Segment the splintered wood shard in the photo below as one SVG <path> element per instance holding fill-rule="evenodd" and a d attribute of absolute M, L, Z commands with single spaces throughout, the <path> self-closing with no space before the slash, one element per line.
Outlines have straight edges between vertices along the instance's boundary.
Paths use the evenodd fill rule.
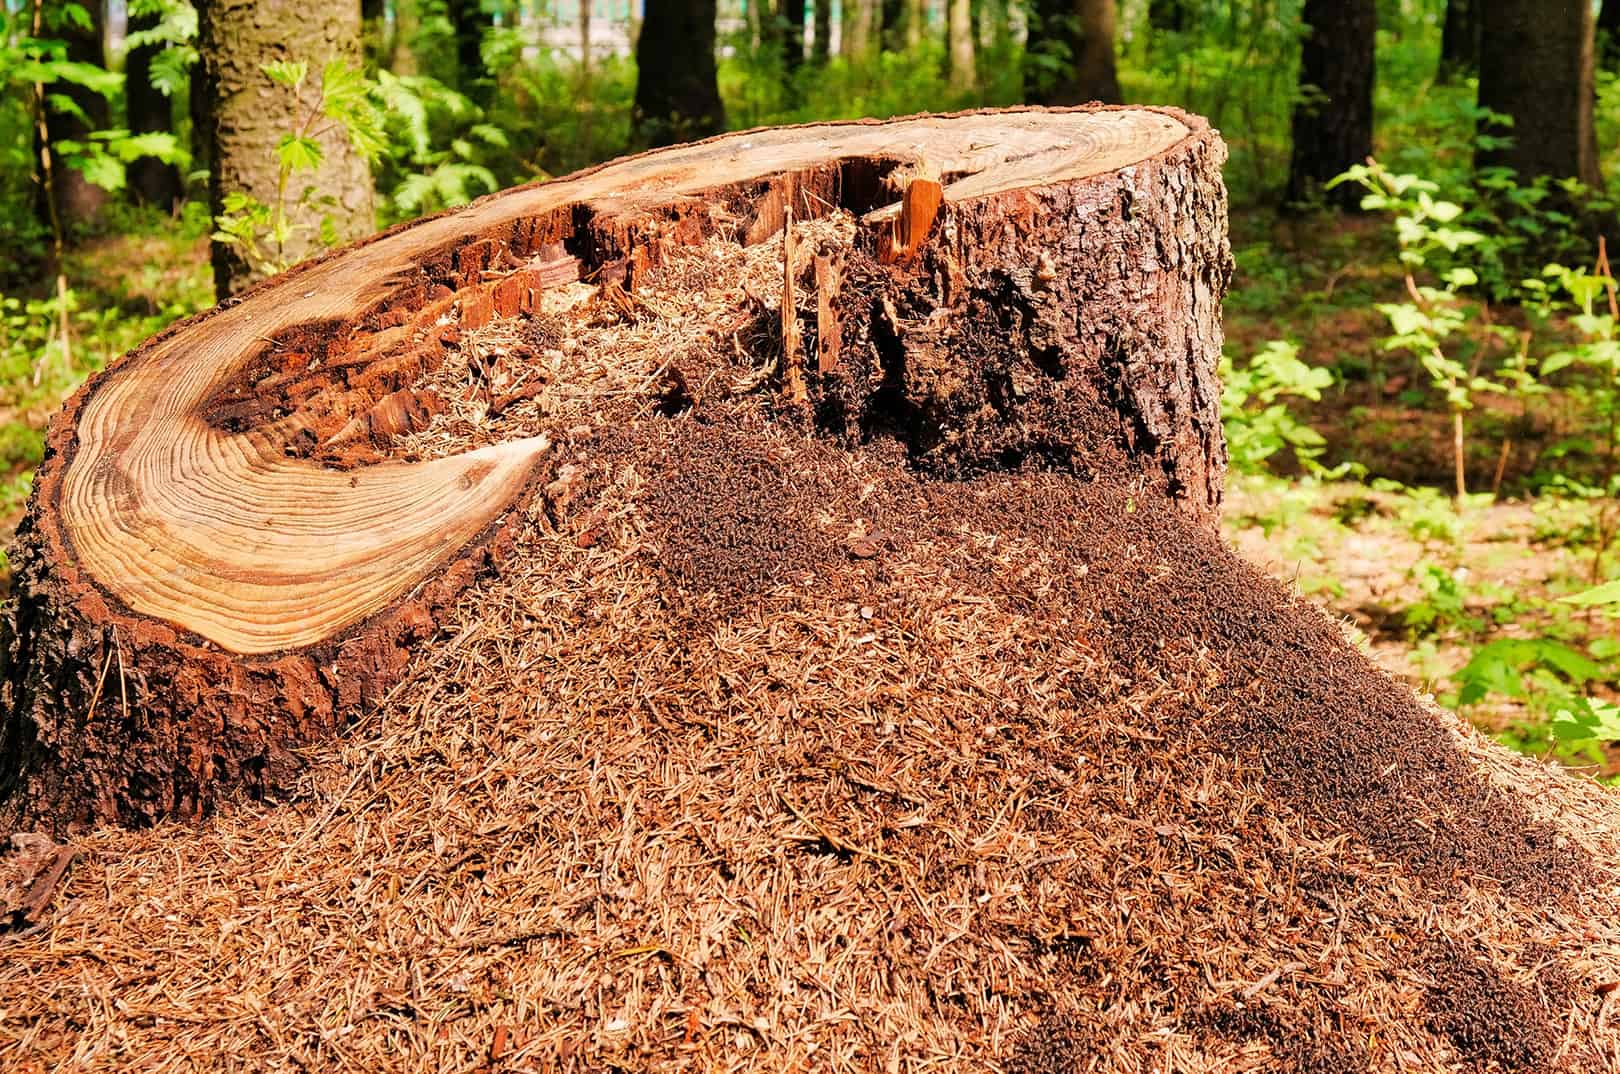
<path fill-rule="evenodd" d="M 1213 173 L 1220 144 L 1206 125 L 1169 110 L 1092 108 L 978 113 L 749 131 L 617 161 L 566 179 L 509 190 L 310 261 L 158 336 L 94 377 L 58 415 L 15 555 L 17 600 L 8 623 L 5 724 L 0 725 L 0 799 L 59 824 L 197 814 L 232 785 L 257 793 L 282 785 L 298 764 L 289 749 L 340 727 L 396 680 L 412 647 L 433 634 L 436 613 L 508 551 L 528 490 L 543 482 L 549 442 L 537 436 L 434 460 L 403 458 L 396 441 L 428 425 L 444 401 L 418 383 L 460 348 L 463 336 L 498 319 L 538 314 L 550 289 L 598 286 L 649 317 L 635 285 L 670 249 L 713 239 L 755 244 L 836 209 L 853 213 L 875 256 L 909 262 L 939 238 L 953 207 L 992 206 L 1010 228 L 1043 212 L 1033 192 L 1129 183 L 1134 168 L 1183 147 Z M 804 399 L 804 376 L 842 376 L 852 347 L 872 347 L 863 324 L 839 325 L 832 303 L 844 283 L 839 264 L 814 256 L 795 262 L 793 235 L 786 240 L 781 331 L 788 394 Z M 806 370 L 793 273 L 815 266 L 817 355 Z M 87 703 L 115 635 L 129 664 L 117 705 Z M 1141 434 L 1143 451 L 1179 452 L 1185 415 L 1152 414 Z M 512 400 L 485 387 L 492 412 Z"/>

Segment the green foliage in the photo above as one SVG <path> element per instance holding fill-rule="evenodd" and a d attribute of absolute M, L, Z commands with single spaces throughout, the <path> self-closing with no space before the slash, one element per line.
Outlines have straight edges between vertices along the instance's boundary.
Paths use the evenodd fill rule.
<path fill-rule="evenodd" d="M 92 120 L 72 97 L 60 92 L 46 92 L 41 102 L 38 89 L 71 84 L 116 103 L 123 89 L 122 75 L 97 65 L 70 60 L 65 42 L 51 37 L 33 37 L 24 14 L 12 15 L 0 8 L 0 93 L 10 104 L 9 115 L 0 116 L 0 127 L 12 127 L 31 144 L 38 109 L 43 102 L 58 113 L 74 116 L 90 127 Z M 124 188 L 126 166 L 136 159 L 152 156 L 184 168 L 190 155 L 171 133 L 132 134 L 126 129 L 93 130 L 85 139 L 62 139 L 53 143 L 53 165 L 78 171 L 90 182 L 114 193 Z M 80 4 L 48 6 L 44 29 L 50 34 L 72 26 L 90 28 L 88 13 Z M 22 215 L 23 208 L 15 205 L 4 213 Z"/>
<path fill-rule="evenodd" d="M 484 121 L 484 114 L 468 97 L 427 76 L 398 76 L 380 70 L 371 91 L 385 119 L 386 140 L 375 160 L 375 179 L 385 198 L 382 210 L 383 222 L 389 223 L 460 204 L 500 187 L 494 172 L 483 161 L 488 154 L 507 150 L 511 143 L 502 127 Z"/>
<path fill-rule="evenodd" d="M 1303 469 L 1319 476 L 1326 474 L 1318 461 L 1326 445 L 1320 434 L 1294 416 L 1285 399 L 1320 401 L 1322 391 L 1333 384 L 1331 372 L 1309 366 L 1299 360 L 1297 344 L 1273 339 L 1240 368 L 1224 355 L 1221 368 L 1223 421 L 1231 467 L 1241 473 L 1263 472 L 1269 459 L 1288 448 Z"/>

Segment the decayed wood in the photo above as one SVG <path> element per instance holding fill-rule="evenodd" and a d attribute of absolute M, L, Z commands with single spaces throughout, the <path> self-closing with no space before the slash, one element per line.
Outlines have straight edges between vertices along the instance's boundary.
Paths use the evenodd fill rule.
<path fill-rule="evenodd" d="M 1140 458 L 1144 479 L 1170 488 L 1196 517 L 1214 518 L 1223 463 L 1213 371 L 1219 350 L 1218 299 L 1228 273 L 1219 139 L 1199 119 L 1151 108 L 988 113 L 752 131 L 627 159 L 563 180 L 508 191 L 307 263 L 153 339 L 85 385 L 56 419 L 14 555 L 17 598 L 7 628 L 0 810 L 56 825 L 198 815 L 225 790 L 272 791 L 298 769 L 292 750 L 354 718 L 396 679 L 414 645 L 433 634 L 438 613 L 472 578 L 505 560 L 527 494 L 551 478 L 542 436 L 421 463 L 389 457 L 389 442 L 429 420 L 439 404 L 413 383 L 490 319 L 537 313 L 547 289 L 589 280 L 635 304 L 636 282 L 670 249 L 721 236 L 744 244 L 839 207 L 859 216 L 858 258 L 842 267 L 787 250 L 782 343 L 817 420 L 834 433 L 859 437 L 881 411 L 906 426 L 920 465 L 970 469 L 1001 453 L 1069 453 L 1071 465 L 1107 445 Z M 1120 419 L 1108 429 L 1065 428 L 1066 405 L 1082 391 L 1111 401 Z M 805 369 L 794 286 L 816 266 L 816 360 Z"/>

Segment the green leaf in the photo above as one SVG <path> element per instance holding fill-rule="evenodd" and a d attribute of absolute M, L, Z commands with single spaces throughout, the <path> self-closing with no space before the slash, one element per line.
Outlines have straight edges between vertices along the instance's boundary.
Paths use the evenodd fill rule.
<path fill-rule="evenodd" d="M 273 82 L 296 90 L 301 87 L 308 73 L 308 68 L 306 62 L 281 60 L 260 64 L 261 69 Z"/>
<path fill-rule="evenodd" d="M 1560 602 L 1580 606 L 1593 606 L 1620 603 L 1620 578 L 1580 593 L 1562 598 Z"/>
<path fill-rule="evenodd" d="M 322 162 L 324 155 L 322 148 L 314 139 L 289 133 L 283 136 L 278 144 L 278 157 L 282 167 L 290 172 L 307 171 L 314 171 Z"/>

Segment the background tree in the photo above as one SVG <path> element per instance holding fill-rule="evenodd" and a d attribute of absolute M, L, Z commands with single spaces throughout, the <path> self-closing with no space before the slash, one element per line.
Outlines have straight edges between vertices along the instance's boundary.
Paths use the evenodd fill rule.
<path fill-rule="evenodd" d="M 125 91 L 128 126 L 133 134 L 173 132 L 173 105 L 169 96 L 152 83 L 152 63 L 164 47 L 156 41 L 143 41 L 130 47 L 125 57 Z M 130 191 L 137 201 L 170 209 L 182 193 L 178 168 L 149 155 L 132 161 L 127 168 L 127 180 Z M 131 5 L 128 26 L 131 35 L 155 30 L 162 18 L 156 5 Z"/>
<path fill-rule="evenodd" d="M 1158 31 L 1181 32 L 1187 29 L 1186 6 L 1187 0 L 1149 0 L 1148 9 L 1148 20 L 1151 28 Z"/>
<path fill-rule="evenodd" d="M 482 58 L 482 43 L 485 32 L 493 25 L 492 18 L 484 9 L 480 0 L 446 0 L 446 11 L 453 33 L 458 84 L 462 92 L 478 100 L 487 100 L 490 92 L 489 75 Z"/>
<path fill-rule="evenodd" d="M 947 0 L 947 60 L 949 83 L 952 88 L 959 91 L 970 88 L 976 80 L 974 27 L 970 0 Z"/>
<path fill-rule="evenodd" d="M 1540 176 L 1575 177 L 1592 187 L 1601 186 L 1593 112 L 1593 12 L 1587 0 L 1493 0 L 1483 8 L 1478 104 L 1514 120 L 1503 144 L 1484 148 L 1476 155 L 1480 165 L 1500 165 L 1513 169 L 1524 182 Z"/>
<path fill-rule="evenodd" d="M 1077 102 L 1095 100 L 1107 103 L 1119 103 L 1123 100 L 1117 76 L 1117 63 L 1115 51 L 1117 0 L 1078 0 L 1078 10 L 1081 38 L 1081 48 L 1077 62 L 1076 80 Z"/>
<path fill-rule="evenodd" d="M 109 127 L 109 106 L 105 97 L 78 82 L 60 81 L 46 85 L 45 123 L 46 135 L 56 162 L 53 172 L 55 210 L 63 228 L 69 230 L 95 220 L 109 198 L 106 190 L 88 180 L 79 170 L 62 166 L 64 154 L 54 150 L 61 142 L 84 143 L 91 132 Z M 79 3 L 61 0 L 40 3 L 36 0 L 35 14 L 40 23 L 37 33 L 63 41 L 68 61 L 105 67 L 104 29 L 105 7 L 100 0 Z M 48 206 L 41 201 L 41 218 L 49 218 Z"/>
<path fill-rule="evenodd" d="M 880 23 L 881 13 L 878 0 L 841 0 L 840 54 L 846 58 L 856 60 L 865 58 L 871 51 L 874 40 L 874 23 Z"/>
<path fill-rule="evenodd" d="M 1122 99 L 1118 81 L 1115 51 L 1116 0 L 1033 0 L 1025 67 L 1026 101 L 1051 105 L 1073 105 L 1095 100 L 1118 104 Z"/>
<path fill-rule="evenodd" d="M 1603 0 L 1596 23 L 1597 41 L 1600 49 L 1599 58 L 1602 67 L 1606 70 L 1620 69 L 1620 0 Z"/>
<path fill-rule="evenodd" d="M 813 0 L 813 27 L 812 62 L 817 66 L 825 66 L 830 57 L 830 43 L 832 24 L 832 6 L 829 0 Z"/>
<path fill-rule="evenodd" d="M 790 75 L 803 65 L 804 54 L 806 19 L 806 0 L 780 0 L 778 19 L 784 68 Z"/>
<path fill-rule="evenodd" d="M 719 93 L 715 49 L 716 0 L 648 0 L 635 52 L 639 74 L 635 93 L 634 124 L 639 140 L 648 145 L 660 146 L 717 133 L 725 129 L 725 114 Z"/>
<path fill-rule="evenodd" d="M 1436 79 L 1444 84 L 1477 73 L 1480 47 L 1481 11 L 1485 0 L 1447 0 L 1445 10 L 1441 40 L 1441 56 Z M 1614 3 L 1615 10 L 1620 11 L 1620 3 Z"/>
<path fill-rule="evenodd" d="M 1306 0 L 1304 18 L 1309 28 L 1301 46 L 1300 98 L 1294 109 L 1292 124 L 1293 144 L 1286 201 L 1296 203 L 1314 200 L 1328 181 L 1372 154 L 1377 0 Z M 1347 183 L 1326 196 L 1350 209 L 1360 202 L 1360 194 Z"/>
<path fill-rule="evenodd" d="M 321 156 L 313 171 L 299 176 L 297 185 L 311 187 L 324 197 L 305 200 L 284 181 L 278 148 L 284 137 L 308 119 L 324 66 L 335 59 L 357 67 L 361 61 L 360 12 L 358 0 L 281 0 L 270 6 L 252 0 L 209 0 L 199 8 L 199 49 L 207 103 L 206 122 L 213 163 L 210 185 L 211 210 L 216 217 L 225 211 L 227 195 L 243 194 L 266 206 L 282 205 L 292 229 L 284 253 L 292 261 L 319 250 L 322 230 L 332 239 L 349 239 L 369 233 L 374 227 L 370 168 L 341 128 L 332 124 L 312 128 Z M 238 293 L 262 274 L 237 246 L 216 240 L 212 248 L 215 288 L 221 298 Z M 309 82 L 298 94 L 273 82 L 262 66 L 273 60 L 304 62 L 310 71 Z"/>

